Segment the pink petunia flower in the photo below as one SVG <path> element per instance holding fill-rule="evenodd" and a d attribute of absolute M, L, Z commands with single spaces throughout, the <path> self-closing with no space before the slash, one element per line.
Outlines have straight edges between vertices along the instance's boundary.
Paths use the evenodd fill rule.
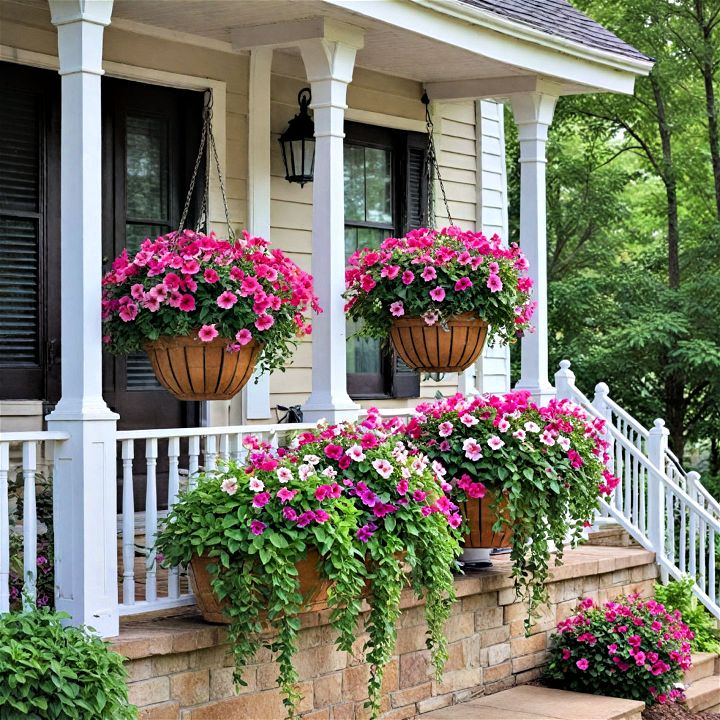
<path fill-rule="evenodd" d="M 181 311 L 186 312 L 190 312 L 195 310 L 195 299 L 192 295 L 188 294 L 183 294 L 179 300 L 178 307 Z"/>
<path fill-rule="evenodd" d="M 453 431 L 453 425 L 449 421 L 445 421 L 438 426 L 438 433 L 440 437 L 447 437 L 451 435 Z"/>
<path fill-rule="evenodd" d="M 443 287 L 439 286 L 429 291 L 430 298 L 437 302 L 441 302 L 445 299 L 446 293 Z"/>
<path fill-rule="evenodd" d="M 372 462 L 373 467 L 384 479 L 388 479 L 393 472 L 393 467 L 387 460 L 383 459 L 377 459 Z"/>
<path fill-rule="evenodd" d="M 475 438 L 466 438 L 463 442 L 463 449 L 465 452 L 465 456 L 472 461 L 476 461 L 482 458 L 483 456 L 481 447 Z"/>
<path fill-rule="evenodd" d="M 455 284 L 454 288 L 456 292 L 464 291 L 472 287 L 473 285 L 472 281 L 467 277 L 461 277 Z"/>
<path fill-rule="evenodd" d="M 390 305 L 390 313 L 395 317 L 402 317 L 405 313 L 404 305 L 402 301 L 396 301 Z"/>
<path fill-rule="evenodd" d="M 439 314 L 437 311 L 433 311 L 429 310 L 422 315 L 424 321 L 426 325 L 431 326 L 435 324 L 439 319 Z"/>
<path fill-rule="evenodd" d="M 503 289 L 503 285 L 502 281 L 498 275 L 494 274 L 490 274 L 487 283 L 487 287 L 493 292 L 498 292 Z"/>
<path fill-rule="evenodd" d="M 237 302 L 238 298 L 232 291 L 226 290 L 217 298 L 217 305 L 224 309 L 229 309 L 234 306 Z"/>
<path fill-rule="evenodd" d="M 488 446 L 493 450 L 497 450 L 504 446 L 505 444 L 503 440 L 497 436 L 493 434 L 487 441 Z"/>
<path fill-rule="evenodd" d="M 219 279 L 219 275 L 218 275 L 217 271 L 212 268 L 206 268 L 203 275 L 206 282 L 212 284 L 216 283 Z"/>
<path fill-rule="evenodd" d="M 236 333 L 235 338 L 238 343 L 242 346 L 247 345 L 252 339 L 252 333 L 247 329 L 242 329 Z"/>
<path fill-rule="evenodd" d="M 253 534 L 258 536 L 262 534 L 266 528 L 266 524 L 258 520 L 253 520 L 250 524 L 250 529 Z"/>
<path fill-rule="evenodd" d="M 201 341 L 205 342 L 209 342 L 216 338 L 219 334 L 214 324 L 207 325 L 203 325 L 198 332 L 198 336 Z"/>
<path fill-rule="evenodd" d="M 254 324 L 258 330 L 263 331 L 269 329 L 274 323 L 274 318 L 269 315 L 265 314 L 258 317 Z"/>
<path fill-rule="evenodd" d="M 408 285 L 410 285 L 414 280 L 414 273 L 408 270 L 407 270 L 403 272 L 402 276 L 402 280 L 403 284 Z"/>
<path fill-rule="evenodd" d="M 426 266 L 423 270 L 421 274 L 422 279 L 427 282 L 436 279 L 437 273 L 433 266 Z"/>
<path fill-rule="evenodd" d="M 225 478 L 221 485 L 221 490 L 229 495 L 234 495 L 237 491 L 238 488 L 236 478 Z"/>
<path fill-rule="evenodd" d="M 576 665 L 580 670 L 584 671 L 588 669 L 589 666 L 589 662 L 586 658 L 582 658 L 577 661 L 576 660 Z"/>

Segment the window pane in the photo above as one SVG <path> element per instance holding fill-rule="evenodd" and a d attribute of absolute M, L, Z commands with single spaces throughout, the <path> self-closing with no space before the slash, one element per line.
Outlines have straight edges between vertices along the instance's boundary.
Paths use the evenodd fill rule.
<path fill-rule="evenodd" d="M 166 218 L 168 210 L 168 180 L 167 125 L 163 119 L 152 117 L 127 115 L 127 216 L 139 218 Z"/>
<path fill-rule="evenodd" d="M 137 252 L 142 242 L 147 238 L 154 240 L 159 236 L 170 232 L 169 226 L 128 223 L 126 225 L 126 246 L 129 254 L 131 255 Z"/>
<path fill-rule="evenodd" d="M 352 373 L 362 373 L 381 374 L 381 363 L 380 340 L 373 338 L 359 338 L 355 337 L 351 338 L 349 336 L 358 330 L 361 324 L 355 321 L 347 321 L 346 329 L 349 338 L 346 346 L 347 372 Z"/>
<path fill-rule="evenodd" d="M 374 148 L 365 148 L 365 166 L 366 180 L 365 184 L 366 220 L 372 222 L 392 223 L 392 154 L 390 150 Z"/>
<path fill-rule="evenodd" d="M 371 228 L 357 228 L 357 243 L 359 247 L 379 248 L 384 239 L 393 234 L 391 230 Z"/>
<path fill-rule="evenodd" d="M 345 221 L 365 221 L 365 180 L 364 176 L 365 150 L 362 146 L 347 145 L 344 149 L 344 181 L 345 203 Z"/>

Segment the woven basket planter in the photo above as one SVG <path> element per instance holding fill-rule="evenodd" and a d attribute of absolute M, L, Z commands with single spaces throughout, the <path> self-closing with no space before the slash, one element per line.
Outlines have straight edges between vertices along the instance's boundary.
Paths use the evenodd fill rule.
<path fill-rule="evenodd" d="M 208 570 L 208 564 L 218 564 L 218 558 L 210 558 L 206 556 L 192 558 L 190 569 L 190 580 L 197 604 L 205 620 L 212 623 L 229 624 L 231 620 L 224 610 L 229 604 L 227 600 L 219 601 L 213 592 L 211 582 L 212 577 Z M 304 599 L 304 612 L 327 608 L 327 595 L 331 582 L 321 577 L 318 571 L 319 555 L 316 550 L 309 550 L 305 558 L 296 563 L 300 584 L 300 591 Z"/>
<path fill-rule="evenodd" d="M 494 532 L 492 528 L 498 517 L 490 510 L 493 502 L 493 497 L 487 493 L 483 498 L 467 500 L 465 504 L 465 512 L 470 531 L 465 537 L 463 543 L 465 548 L 499 548 L 512 547 L 512 536 L 511 527 L 508 523 L 504 524 L 501 532 Z"/>
<path fill-rule="evenodd" d="M 430 372 L 459 372 L 464 370 L 474 362 L 482 351 L 488 331 L 488 324 L 471 313 L 466 313 L 449 318 L 445 324 L 437 323 L 429 327 L 421 317 L 402 317 L 394 319 L 390 332 L 391 341 L 396 351 L 403 361 L 412 369 Z"/>
<path fill-rule="evenodd" d="M 190 401 L 231 399 L 246 385 L 252 375 L 261 347 L 254 339 L 237 352 L 229 352 L 225 349 L 232 341 L 219 337 L 209 342 L 203 342 L 191 336 L 178 337 L 163 337 L 145 343 L 144 348 L 150 360 L 156 377 L 163 386 L 178 399 Z"/>

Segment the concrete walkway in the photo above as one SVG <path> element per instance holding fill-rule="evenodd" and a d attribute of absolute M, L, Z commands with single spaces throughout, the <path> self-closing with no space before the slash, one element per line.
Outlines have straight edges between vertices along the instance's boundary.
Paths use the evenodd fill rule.
<path fill-rule="evenodd" d="M 573 692 L 534 686 L 524 685 L 430 713 L 422 715 L 422 720 L 641 720 L 641 714 L 645 706 L 643 702 Z"/>

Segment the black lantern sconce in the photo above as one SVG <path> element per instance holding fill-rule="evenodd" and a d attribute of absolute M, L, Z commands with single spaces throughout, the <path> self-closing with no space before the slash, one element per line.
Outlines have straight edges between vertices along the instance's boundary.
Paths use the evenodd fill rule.
<path fill-rule="evenodd" d="M 287 181 L 298 183 L 303 187 L 305 183 L 313 181 L 315 150 L 314 123 L 308 111 L 311 100 L 311 88 L 304 88 L 298 93 L 299 113 L 289 121 L 287 129 L 283 132 L 279 139 L 281 145 Z"/>

